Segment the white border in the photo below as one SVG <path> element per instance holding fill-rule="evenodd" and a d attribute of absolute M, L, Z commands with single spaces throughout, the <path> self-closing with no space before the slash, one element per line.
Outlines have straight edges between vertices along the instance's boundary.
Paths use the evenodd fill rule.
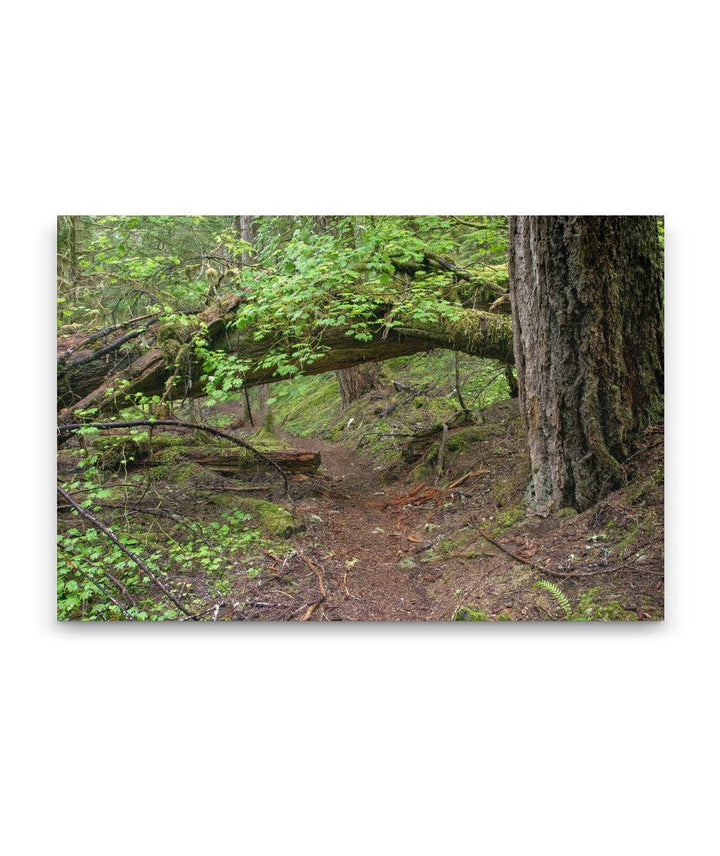
<path fill-rule="evenodd" d="M 716 43 L 704 3 L 673 5 L 642 2 L 477 4 L 412 2 L 190 5 L 130 1 L 119 7 L 77 2 L 15 6 L 6 15 L 3 79 L 8 82 L 3 163 L 4 490 L 7 503 L 4 541 L 5 763 L 8 853 L 194 853 L 225 847 L 251 852 L 434 853 L 469 847 L 507 853 L 709 852 L 711 840 L 709 775 L 717 766 L 717 727 L 710 714 L 715 672 L 717 422 L 710 417 L 717 309 Z M 668 521 L 667 622 L 661 626 L 539 626 L 57 627 L 52 620 L 54 215 L 58 213 L 205 213 L 242 212 L 663 213 L 667 215 Z"/>

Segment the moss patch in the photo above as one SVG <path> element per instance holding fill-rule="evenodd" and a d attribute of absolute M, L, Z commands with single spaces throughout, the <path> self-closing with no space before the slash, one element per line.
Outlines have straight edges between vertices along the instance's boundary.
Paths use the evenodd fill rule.
<path fill-rule="evenodd" d="M 636 612 L 624 609 L 621 603 L 616 600 L 603 602 L 601 589 L 599 586 L 588 590 L 580 595 L 576 615 L 583 620 L 594 621 L 638 621 Z"/>
<path fill-rule="evenodd" d="M 250 519 L 253 527 L 258 529 L 267 536 L 275 538 L 287 538 L 294 534 L 305 530 L 305 526 L 288 510 L 274 503 L 264 500 L 248 498 L 239 498 L 235 495 L 219 494 L 212 499 L 214 504 L 224 507 L 232 507 L 250 515 Z"/>
<path fill-rule="evenodd" d="M 475 558 L 490 555 L 487 549 L 478 541 L 479 535 L 474 529 L 469 527 L 461 529 L 450 535 L 441 539 L 435 546 L 434 553 L 439 556 L 444 557 L 461 553 L 463 558 Z"/>
<path fill-rule="evenodd" d="M 497 513 L 491 527 L 491 531 L 496 534 L 517 524 L 525 518 L 525 511 L 523 507 L 516 506 Z"/>
<path fill-rule="evenodd" d="M 458 621 L 489 621 L 491 620 L 488 614 L 481 610 L 468 606 L 459 606 L 453 616 L 453 620 Z"/>

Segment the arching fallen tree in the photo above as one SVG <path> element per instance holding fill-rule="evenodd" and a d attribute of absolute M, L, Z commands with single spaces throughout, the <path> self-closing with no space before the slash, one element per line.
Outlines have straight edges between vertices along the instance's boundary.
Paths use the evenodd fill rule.
<path fill-rule="evenodd" d="M 364 342 L 352 336 L 346 327 L 318 327 L 312 336 L 319 349 L 319 356 L 311 361 L 295 362 L 297 369 L 305 374 L 317 374 L 440 348 L 463 352 L 470 355 L 494 359 L 509 365 L 514 363 L 512 325 L 510 316 L 458 307 L 449 315 L 443 315 L 431 321 L 397 318 L 391 327 L 382 325 L 382 316 L 378 316 L 375 333 Z M 144 352 L 138 349 L 130 360 L 122 360 L 118 369 L 115 361 L 102 362 L 108 356 L 107 345 L 95 352 L 106 351 L 95 359 L 76 358 L 75 363 L 60 360 L 58 364 L 58 422 L 72 422 L 74 411 L 92 409 L 97 414 L 114 412 L 131 403 L 137 393 L 164 396 L 166 400 L 199 397 L 206 393 L 201 381 L 202 367 L 192 347 L 183 346 L 181 361 L 177 349 L 169 349 L 155 330 L 155 343 Z M 273 367 L 263 366 L 263 358 L 271 348 L 281 347 L 292 355 L 295 343 L 291 336 L 255 342 L 252 330 L 237 331 L 232 324 L 243 297 L 232 296 L 216 307 L 196 316 L 202 324 L 207 348 L 236 355 L 249 365 L 242 375 L 246 387 L 287 379 Z M 89 366 L 94 366 L 92 375 L 95 385 L 88 391 Z M 148 332 L 161 321 L 153 321 Z"/>

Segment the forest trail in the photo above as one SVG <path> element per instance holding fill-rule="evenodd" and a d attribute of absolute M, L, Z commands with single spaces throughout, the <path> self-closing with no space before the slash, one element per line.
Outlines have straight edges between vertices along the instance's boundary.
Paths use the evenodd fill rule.
<path fill-rule="evenodd" d="M 300 548 L 316 567 L 322 568 L 327 598 L 318 611 L 330 620 L 420 620 L 429 618 L 431 603 L 426 588 L 432 577 L 409 556 L 411 548 L 422 541 L 423 525 L 431 519 L 432 513 L 428 508 L 406 508 L 394 512 L 383 507 L 395 493 L 382 482 L 383 467 L 378 467 L 371 456 L 320 439 L 292 437 L 291 442 L 295 448 L 321 453 L 322 460 L 323 488 L 314 495 L 298 502 L 297 508 L 308 528 Z"/>

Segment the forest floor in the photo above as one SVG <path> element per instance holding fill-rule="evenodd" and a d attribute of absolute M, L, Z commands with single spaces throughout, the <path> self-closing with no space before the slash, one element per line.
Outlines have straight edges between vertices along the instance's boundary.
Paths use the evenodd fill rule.
<path fill-rule="evenodd" d="M 478 472 L 454 490 L 433 486 L 433 481 L 416 483 L 397 477 L 397 467 L 381 468 L 371 456 L 315 438 L 290 438 L 294 447 L 322 454 L 322 475 L 313 479 L 315 489 L 298 502 L 297 509 L 307 527 L 305 534 L 292 540 L 297 554 L 276 564 L 276 573 L 304 570 L 302 586 L 295 586 L 294 595 L 313 608 L 310 620 L 504 620 L 555 619 L 566 617 L 554 596 L 533 586 L 540 578 L 555 582 L 574 604 L 573 617 L 588 620 L 659 619 L 663 614 L 661 436 L 652 431 L 641 451 L 632 482 L 583 514 L 566 511 L 544 520 L 525 517 L 521 509 L 528 473 L 515 402 L 505 401 L 488 410 L 484 425 L 469 429 L 474 441 L 453 460 L 454 471 Z M 281 601 L 278 613 L 246 614 L 246 618 L 288 618 L 288 607 Z"/>
<path fill-rule="evenodd" d="M 529 479 L 529 467 L 516 400 L 502 400 L 482 411 L 480 423 L 448 431 L 444 445 L 437 435 L 409 459 L 398 452 L 390 459 L 357 448 L 357 442 L 334 442 L 314 436 L 299 437 L 277 430 L 273 436 L 282 446 L 321 453 L 321 465 L 317 473 L 290 475 L 291 504 L 279 494 L 278 479 L 264 471 L 240 480 L 187 462 L 184 449 L 197 449 L 198 438 L 184 435 L 185 448 L 161 448 L 153 453 L 159 462 L 172 451 L 171 465 L 146 467 L 133 480 L 111 476 L 107 483 L 115 498 L 101 513 L 118 533 L 124 527 L 144 551 L 154 550 L 167 569 L 165 581 L 203 620 L 417 621 L 440 620 L 657 620 L 663 618 L 663 435 L 660 427 L 649 430 L 626 469 L 629 483 L 583 514 L 566 508 L 543 520 L 526 515 L 524 495 Z M 167 540 L 181 542 L 192 525 L 206 534 L 222 523 L 222 514 L 249 510 L 252 525 L 270 509 L 281 515 L 282 533 L 250 543 L 242 555 L 216 548 L 222 560 L 211 575 L 206 552 L 171 571 Z M 73 452 L 61 453 L 60 471 L 73 478 Z M 557 585 L 560 593 L 552 593 L 541 580 Z"/>

